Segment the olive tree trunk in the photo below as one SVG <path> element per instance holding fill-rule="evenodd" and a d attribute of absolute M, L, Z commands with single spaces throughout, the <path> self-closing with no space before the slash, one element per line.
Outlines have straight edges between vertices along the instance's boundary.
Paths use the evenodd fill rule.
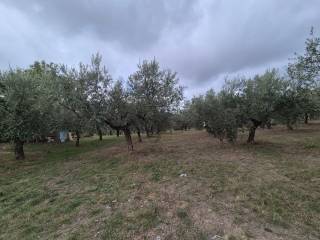
<path fill-rule="evenodd" d="M 293 131 L 293 127 L 289 118 L 286 122 L 287 129 L 291 131 L 292 129 Z"/>
<path fill-rule="evenodd" d="M 134 150 L 133 149 L 133 145 L 131 136 L 131 132 L 129 128 L 126 128 L 122 131 L 124 131 L 124 133 L 127 143 L 129 152 L 130 151 Z"/>
<path fill-rule="evenodd" d="M 138 141 L 141 142 L 142 142 L 141 131 L 140 133 L 140 128 L 137 128 Z"/>
<path fill-rule="evenodd" d="M 253 143 L 255 138 L 256 127 L 255 126 L 251 126 L 253 127 L 250 127 L 249 131 L 249 135 L 247 141 L 249 143 Z"/>
<path fill-rule="evenodd" d="M 288 130 L 292 131 L 293 129 L 292 125 L 289 123 L 287 123 L 286 126 L 287 126 L 287 130 Z"/>
<path fill-rule="evenodd" d="M 271 129 L 272 127 L 271 121 L 267 121 L 267 123 L 266 124 L 268 129 Z"/>
<path fill-rule="evenodd" d="M 15 159 L 18 160 L 23 160 L 25 159 L 24 148 L 24 142 L 19 139 L 15 139 L 14 141 L 14 145 Z"/>
<path fill-rule="evenodd" d="M 78 147 L 79 147 L 80 143 L 80 133 L 77 129 L 76 134 L 76 142 L 75 146 Z"/>
<path fill-rule="evenodd" d="M 304 123 L 307 124 L 309 123 L 309 117 L 308 113 L 305 113 L 304 118 Z"/>
<path fill-rule="evenodd" d="M 99 138 L 100 142 L 101 141 L 103 140 L 103 136 L 101 128 L 98 126 L 97 127 L 97 131 Z"/>
<path fill-rule="evenodd" d="M 262 122 L 252 118 L 250 120 L 252 124 L 250 128 L 249 129 L 249 135 L 247 141 L 247 143 L 253 143 L 255 139 L 255 136 L 256 130 L 262 123 Z"/>
<path fill-rule="evenodd" d="M 145 122 L 145 128 L 144 126 L 146 134 L 146 135 L 148 138 L 151 137 L 150 130 L 147 124 Z"/>

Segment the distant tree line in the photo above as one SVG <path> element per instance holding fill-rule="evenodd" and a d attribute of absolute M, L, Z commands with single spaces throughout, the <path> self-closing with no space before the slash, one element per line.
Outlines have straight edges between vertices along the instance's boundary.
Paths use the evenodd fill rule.
<path fill-rule="evenodd" d="M 288 64 L 287 73 L 283 74 L 274 69 L 268 70 L 263 74 L 250 78 L 240 77 L 232 79 L 227 79 L 221 91 L 217 92 L 210 90 L 204 95 L 197 96 L 182 104 L 183 98 L 183 88 L 179 84 L 179 80 L 176 73 L 168 69 L 161 69 L 159 64 L 156 60 L 144 61 L 137 66 L 137 71 L 130 75 L 127 81 L 114 80 L 102 63 L 102 56 L 98 54 L 92 56 L 90 64 L 80 63 L 78 67 L 70 67 L 65 65 L 43 62 L 36 62 L 26 69 L 12 69 L 0 72 L 0 141 L 13 141 L 16 159 L 24 159 L 24 143 L 32 141 L 41 141 L 52 132 L 66 129 L 75 133 L 76 138 L 75 145 L 79 146 L 81 137 L 84 133 L 95 132 L 101 141 L 104 132 L 112 130 L 118 134 L 122 132 L 125 136 L 129 151 L 133 149 L 132 132 L 137 133 L 138 141 L 142 141 L 141 134 L 145 133 L 147 137 L 169 129 L 186 130 L 191 128 L 204 129 L 222 142 L 225 138 L 230 142 L 236 141 L 239 129 L 248 129 L 248 143 L 254 142 L 257 127 L 270 128 L 273 122 L 284 123 L 290 131 L 301 121 L 308 123 L 309 119 L 318 117 L 320 110 L 320 88 L 319 84 L 320 70 L 320 39 L 314 36 L 313 31 L 306 41 L 305 51 L 303 55 L 296 54 L 292 62 Z"/>
<path fill-rule="evenodd" d="M 306 40 L 305 47 L 305 51 L 303 55 L 296 54 L 292 62 L 288 64 L 287 72 L 281 75 L 277 69 L 268 70 L 263 74 L 250 78 L 239 77 L 226 81 L 221 91 L 217 93 L 210 89 L 205 95 L 194 97 L 186 103 L 183 109 L 175 116 L 177 128 L 184 129 L 193 127 L 200 128 L 204 128 L 211 134 L 222 141 L 225 139 L 233 143 L 237 138 L 238 129 L 248 129 L 248 135 L 247 142 L 252 143 L 255 139 L 255 132 L 258 127 L 267 128 L 271 128 L 272 122 L 278 122 L 286 125 L 289 130 L 293 130 L 294 126 L 298 123 L 302 121 L 307 125 L 310 118 L 318 118 L 320 110 L 320 39 L 314 36 L 312 29 L 310 37 Z"/>

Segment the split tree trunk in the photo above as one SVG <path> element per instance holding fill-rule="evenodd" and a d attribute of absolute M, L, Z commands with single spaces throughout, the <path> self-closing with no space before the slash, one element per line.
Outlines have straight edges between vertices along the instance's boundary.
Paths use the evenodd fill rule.
<path fill-rule="evenodd" d="M 74 146 L 79 147 L 80 143 L 80 133 L 77 129 L 76 134 L 76 145 Z"/>
<path fill-rule="evenodd" d="M 15 139 L 14 142 L 14 148 L 15 156 L 16 160 L 23 160 L 25 159 L 24 148 L 24 142 L 19 139 Z"/>
<path fill-rule="evenodd" d="M 127 143 L 129 152 L 130 151 L 134 150 L 133 149 L 133 145 L 131 136 L 131 132 L 129 128 L 126 128 L 123 130 L 124 132 Z"/>
<path fill-rule="evenodd" d="M 255 119 L 251 118 L 252 125 L 249 129 L 249 135 L 247 141 L 249 143 L 253 143 L 255 139 L 255 134 L 256 130 L 262 123 L 262 122 Z"/>

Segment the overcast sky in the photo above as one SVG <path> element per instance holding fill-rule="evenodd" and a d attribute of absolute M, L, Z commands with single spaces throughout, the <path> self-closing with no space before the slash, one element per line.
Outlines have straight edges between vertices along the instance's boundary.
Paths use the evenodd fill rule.
<path fill-rule="evenodd" d="M 165 0 L 17 0 L 0 0 L 0 69 L 6 69 L 10 66 L 26 67 L 37 60 L 75 65 L 80 62 L 89 62 L 91 55 L 98 51 L 103 55 L 104 62 L 114 78 L 125 77 L 136 70 L 136 64 L 145 59 L 157 58 L 163 68 L 170 68 L 178 72 L 181 84 L 188 87 L 185 94 L 189 97 L 202 92 L 212 87 L 218 89 L 222 84 L 225 76 L 244 75 L 252 75 L 273 67 L 283 68 L 294 53 L 303 51 L 304 42 L 310 31 L 311 26 L 315 26 L 315 34 L 320 35 L 320 0 Z"/>

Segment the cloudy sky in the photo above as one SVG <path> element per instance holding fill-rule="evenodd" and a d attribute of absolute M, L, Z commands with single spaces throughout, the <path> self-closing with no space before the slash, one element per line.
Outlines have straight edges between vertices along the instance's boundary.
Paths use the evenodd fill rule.
<path fill-rule="evenodd" d="M 43 59 L 49 62 L 65 63 L 69 65 L 75 65 L 79 62 L 89 62 L 91 55 L 98 51 L 103 55 L 105 64 L 114 78 L 125 77 L 136 70 L 136 66 L 139 61 L 156 57 L 164 68 L 170 68 L 178 72 L 181 84 L 188 87 L 186 93 L 187 97 L 200 93 L 211 87 L 218 89 L 221 85 L 225 76 L 250 75 L 261 72 L 267 68 L 276 67 L 283 68 L 295 52 L 303 52 L 304 42 L 310 31 L 311 26 L 315 26 L 315 34 L 320 34 L 320 0 L 159 0 L 155 1 L 151 0 L 0 0 L 0 69 L 7 69 L 9 65 L 24 67 L 29 65 L 34 61 Z"/>

